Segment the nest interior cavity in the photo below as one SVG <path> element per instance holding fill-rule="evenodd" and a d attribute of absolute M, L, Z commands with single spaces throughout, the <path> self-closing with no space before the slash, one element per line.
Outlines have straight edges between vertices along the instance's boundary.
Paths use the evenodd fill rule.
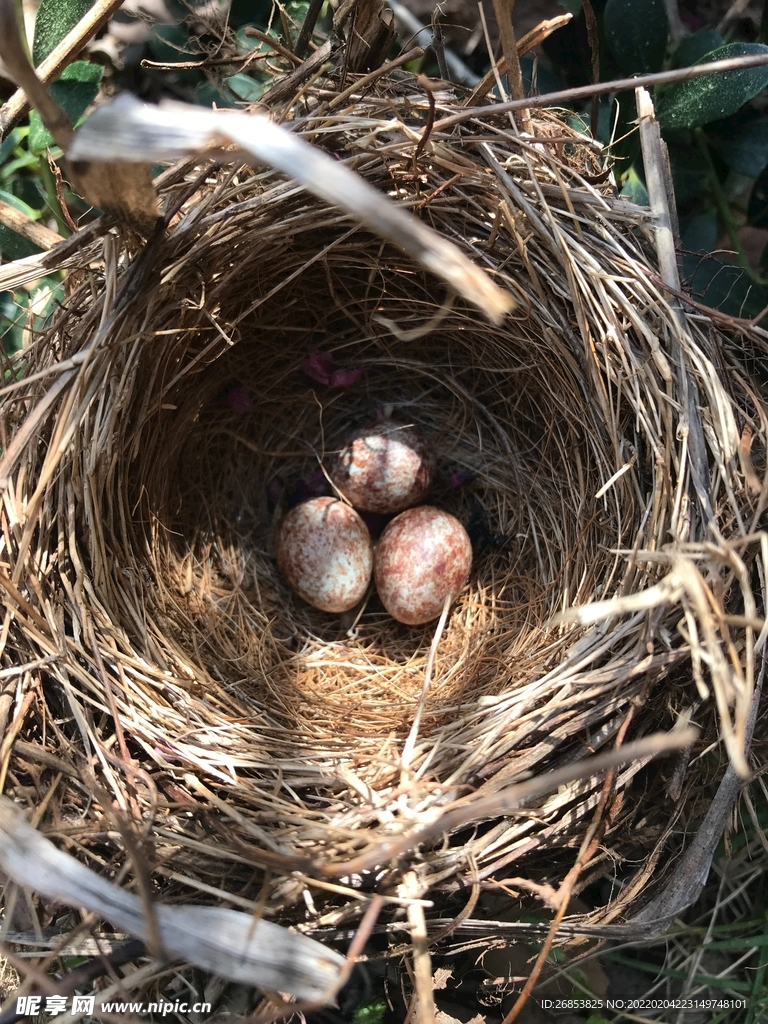
<path fill-rule="evenodd" d="M 26 379 L 7 396 L 3 412 L 8 437 L 37 409 L 34 435 L 6 457 L 4 556 L 13 585 L 3 641 L 9 664 L 45 662 L 16 734 L 48 744 L 78 773 L 87 770 L 125 811 L 146 820 L 156 859 L 172 848 L 188 889 L 224 895 L 239 872 L 243 895 L 277 916 L 293 914 L 305 883 L 291 875 L 298 863 L 339 867 L 471 799 L 613 744 L 620 732 L 648 733 L 704 691 L 716 694 L 736 747 L 752 693 L 751 667 L 721 653 L 721 625 L 709 625 L 715 652 L 704 665 L 690 654 L 699 642 L 690 627 L 711 592 L 722 605 L 753 586 L 702 543 L 717 537 L 737 559 L 765 501 L 746 486 L 742 431 L 753 434 L 753 459 L 762 459 L 763 413 L 746 384 L 724 364 L 717 331 L 693 319 L 685 330 L 656 277 L 646 212 L 587 180 L 599 170 L 595 146 L 551 112 L 534 119 L 538 142 L 522 137 L 499 118 L 434 137 L 415 163 L 411 125 L 426 117 L 426 100 L 403 89 L 304 123 L 307 137 L 344 155 L 361 173 L 452 239 L 517 297 L 517 310 L 494 327 L 404 256 L 271 171 L 182 169 L 167 185 L 167 203 L 198 180 L 168 230 L 139 253 L 114 233 L 83 249 L 63 310 L 24 356 Z M 429 500 L 454 513 L 471 529 L 476 551 L 471 577 L 436 643 L 434 624 L 406 628 L 388 617 L 373 595 L 359 617 L 318 613 L 292 594 L 275 567 L 274 532 L 289 503 L 325 485 L 324 472 L 350 430 L 385 417 L 420 428 L 437 452 L 438 480 Z M 566 863 L 598 804 L 601 779 L 586 779 L 521 812 L 421 852 L 423 891 L 468 872 L 485 879 L 511 864 L 541 881 Z M 676 808 L 634 765 L 620 774 L 616 791 L 653 792 L 658 814 L 644 820 L 647 844 L 658 841 Z M 642 802 L 617 800 L 601 813 L 617 845 L 643 813 Z M 592 622 L 562 613 L 613 598 L 626 602 Z M 346 374 L 337 387 L 311 371 L 319 354 Z M 81 844 L 100 828 L 92 809 L 79 819 Z M 670 570 L 684 562 L 689 575 L 665 592 Z M 539 850 L 553 851 L 548 865 L 531 858 Z"/>

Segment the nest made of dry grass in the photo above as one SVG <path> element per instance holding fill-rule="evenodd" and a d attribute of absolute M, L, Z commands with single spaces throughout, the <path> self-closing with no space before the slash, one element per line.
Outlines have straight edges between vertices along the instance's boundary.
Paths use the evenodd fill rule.
<path fill-rule="evenodd" d="M 701 698 L 702 748 L 720 733 L 738 763 L 754 684 L 754 652 L 765 583 L 755 534 L 764 510 L 765 409 L 745 381 L 724 362 L 722 338 L 704 314 L 681 317 L 656 276 L 648 214 L 600 183 L 600 149 L 551 111 L 534 117 L 535 140 L 495 115 L 432 136 L 414 166 L 414 150 L 429 104 L 408 77 L 331 112 L 321 89 L 297 125 L 304 136 L 334 152 L 461 247 L 518 297 L 518 309 L 496 328 L 400 254 L 272 171 L 183 166 L 165 175 L 165 204 L 183 202 L 165 234 L 141 249 L 115 229 L 80 249 L 63 307 L 18 362 L 19 381 L 5 388 L 2 416 L 5 737 L 1 770 L 5 791 L 52 812 L 49 830 L 103 870 L 121 857 L 104 815 L 110 801 L 143 832 L 150 868 L 164 897 L 230 901 L 287 922 L 306 916 L 302 894 L 313 893 L 308 929 L 354 919 L 372 887 L 395 898 L 402 870 L 416 870 L 421 893 L 512 875 L 553 884 L 568 870 L 597 808 L 605 838 L 584 880 L 612 871 L 632 836 L 658 860 L 669 832 L 697 813 L 679 795 L 702 792 L 719 767 L 710 754 L 671 796 L 663 777 L 632 764 L 616 776 L 611 800 L 601 799 L 602 779 L 583 779 L 522 812 L 486 820 L 388 863 L 386 843 L 419 830 L 531 773 L 542 773 L 663 725 Z M 417 734 L 412 731 L 435 627 L 400 627 L 372 599 L 357 622 L 316 612 L 294 597 L 276 571 L 272 545 L 276 522 L 297 487 L 329 459 L 348 429 L 383 414 L 419 426 L 437 450 L 441 482 L 431 500 L 478 524 L 485 543 L 435 650 L 434 673 Z M 301 367 L 313 349 L 332 353 L 338 367 L 363 369 L 359 382 L 336 390 L 314 382 Z M 632 903 L 649 875 L 629 870 L 623 891 L 594 916 L 607 920 Z"/>

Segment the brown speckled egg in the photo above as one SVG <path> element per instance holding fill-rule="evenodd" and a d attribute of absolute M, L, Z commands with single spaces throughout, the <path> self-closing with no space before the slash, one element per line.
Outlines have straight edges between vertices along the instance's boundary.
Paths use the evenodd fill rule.
<path fill-rule="evenodd" d="M 435 457 L 430 447 L 417 429 L 385 423 L 358 432 L 341 451 L 332 468 L 330 475 L 333 482 L 352 505 L 366 511 L 380 513 L 392 513 L 399 512 L 422 501 L 430 488 L 435 470 Z"/>
<path fill-rule="evenodd" d="M 312 606 L 327 612 L 343 612 L 355 606 L 365 594 L 372 573 L 372 543 L 368 529 L 352 508 L 336 498 L 326 496 L 312 499 L 296 506 L 288 512 L 280 525 L 276 542 L 278 567 L 293 590 Z"/>
<path fill-rule="evenodd" d="M 441 614 L 447 595 L 455 601 L 466 582 L 472 565 L 472 549 L 470 539 L 461 523 L 452 515 L 432 506 L 421 506 L 404 511 L 386 527 L 377 546 L 374 562 L 374 579 L 379 596 L 386 610 L 398 621 L 408 624 L 419 624 L 431 621 Z"/>

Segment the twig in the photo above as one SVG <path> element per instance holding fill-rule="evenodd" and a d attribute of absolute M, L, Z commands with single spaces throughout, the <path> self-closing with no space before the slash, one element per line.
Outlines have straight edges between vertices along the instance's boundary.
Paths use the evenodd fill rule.
<path fill-rule="evenodd" d="M 432 29 L 426 26 L 398 0 L 388 0 L 387 6 L 392 10 L 398 27 L 401 32 L 406 33 L 425 50 L 432 45 L 433 39 Z M 452 81 L 467 86 L 474 87 L 480 79 L 452 50 L 446 48 L 445 57 Z"/>
<path fill-rule="evenodd" d="M 446 54 L 445 43 L 439 19 L 440 9 L 438 4 L 433 11 L 431 21 L 431 25 L 433 36 L 431 45 L 436 58 L 440 75 L 443 80 L 451 81 L 448 66 L 446 60 Z"/>
<path fill-rule="evenodd" d="M 62 236 L 43 225 L 32 220 L 19 210 L 7 203 L 0 201 L 0 223 L 19 234 L 44 250 L 49 250 L 55 245 L 65 240 Z"/>
<path fill-rule="evenodd" d="M 249 24 L 244 30 L 244 34 L 249 38 L 253 38 L 272 47 L 277 53 L 294 64 L 294 66 L 300 66 L 302 62 L 292 50 L 282 44 L 272 36 Z"/>
<path fill-rule="evenodd" d="M 303 57 L 309 46 L 310 39 L 318 18 L 326 0 L 311 0 L 295 46 L 295 52 L 297 56 Z"/>
<path fill-rule="evenodd" d="M 332 43 L 330 38 L 300 65 L 269 89 L 261 98 L 262 104 L 269 106 L 280 102 L 293 96 L 298 88 L 305 84 L 319 70 L 332 54 Z"/>
<path fill-rule="evenodd" d="M 435 1024 L 435 1006 L 432 979 L 431 961 L 428 936 L 423 905 L 417 901 L 423 892 L 415 872 L 410 870 L 404 877 L 402 888 L 406 896 L 415 899 L 407 908 L 408 921 L 411 928 L 411 939 L 413 954 L 413 968 L 418 1008 L 418 1024 Z"/>
<path fill-rule="evenodd" d="M 2 40 L 1 55 L 14 80 L 20 83 L 23 90 L 33 103 L 46 127 L 60 147 L 66 150 L 73 137 L 73 129 L 66 114 L 37 76 L 31 65 L 22 36 L 14 0 L 0 0 L 0 36 Z M 0 110 L 0 126 L 6 113 L 6 106 Z"/>
<path fill-rule="evenodd" d="M 512 20 L 514 0 L 493 0 L 493 5 L 500 34 L 502 48 L 506 63 L 508 77 L 513 97 L 517 100 L 523 100 L 525 95 L 517 46 Z M 530 113 L 527 107 L 520 107 L 521 124 L 524 131 L 530 134 L 531 130 Z"/>
<path fill-rule="evenodd" d="M 296 1002 L 275 1008 L 271 1004 L 249 1019 L 254 1024 L 274 1024 L 278 1021 L 285 1020 L 304 1019 L 301 1015 L 305 1015 L 334 1003 L 336 995 L 347 982 L 357 961 L 362 955 L 368 941 L 375 928 L 377 918 L 385 902 L 381 896 L 375 895 L 371 900 L 356 931 L 352 933 L 350 943 L 344 965 L 339 973 L 334 987 L 323 1000 Z"/>
<path fill-rule="evenodd" d="M 655 241 L 661 279 L 672 289 L 680 291 L 679 271 L 670 208 L 669 194 L 674 189 L 666 173 L 666 164 L 663 158 L 663 143 L 650 94 L 641 86 L 636 92 L 641 141 L 650 205 L 655 221 Z M 713 516 L 706 473 L 707 458 L 706 445 L 699 410 L 698 387 L 683 358 L 679 341 L 673 332 L 671 343 L 672 356 L 676 364 L 679 384 L 689 419 L 689 470 L 694 487 L 707 520 Z M 681 302 L 673 301 L 669 304 L 674 312 L 681 331 L 687 331 L 686 316 Z"/>
<path fill-rule="evenodd" d="M 750 0 L 732 0 L 727 11 L 715 28 L 718 32 L 722 33 L 730 20 L 738 16 L 748 7 Z"/>
<path fill-rule="evenodd" d="M 375 69 L 356 81 L 333 99 L 328 105 L 328 110 L 333 110 L 344 104 L 353 95 L 365 89 L 371 84 L 391 71 L 422 56 L 424 52 L 421 47 L 414 47 L 378 68 Z"/>
<path fill-rule="evenodd" d="M 159 943 L 170 957 L 183 959 L 222 976 L 272 990 L 287 991 L 301 999 L 323 1000 L 333 991 L 345 958 L 310 938 L 265 920 L 256 921 L 247 913 L 219 907 L 153 904 Z M 0 797 L 0 867 L 14 882 L 59 902 L 91 910 L 148 945 L 149 927 L 140 898 L 100 876 L 61 850 L 28 823 L 19 807 L 6 797 Z"/>
<path fill-rule="evenodd" d="M 477 117 L 483 117 L 491 113 L 495 115 L 528 108 L 550 107 L 600 95 L 638 88 L 689 80 L 714 74 L 768 65 L 768 54 L 761 53 L 712 62 L 648 75 L 614 80 L 545 94 L 520 100 L 513 100 L 488 106 L 470 107 L 437 122 L 434 130 L 443 130 Z"/>
<path fill-rule="evenodd" d="M 611 769 L 604 780 L 598 804 L 593 815 L 592 821 L 582 841 L 576 861 L 557 890 L 556 898 L 559 902 L 547 935 L 528 978 L 518 998 L 509 1012 L 505 1017 L 501 1024 L 512 1024 L 517 1019 L 531 994 L 545 965 L 570 901 L 573 889 L 581 874 L 598 849 L 606 827 L 606 809 L 616 781 L 616 769 Z M 620 748 L 634 716 L 635 708 L 633 705 L 629 710 L 616 736 L 615 748 Z"/>
<path fill-rule="evenodd" d="M 598 83 L 600 78 L 599 37 L 597 21 L 591 0 L 583 0 L 582 6 L 584 13 L 591 55 L 592 75 L 593 84 Z M 590 130 L 593 138 L 597 138 L 598 130 L 599 102 L 599 95 L 594 95 L 591 102 L 590 123 Z"/>
<path fill-rule="evenodd" d="M 433 84 L 425 75 L 419 75 L 416 80 L 425 90 L 429 105 L 428 117 L 413 157 L 413 174 L 416 175 L 417 171 L 417 162 L 425 147 L 430 136 L 435 119 L 436 113 L 436 108 Z"/>
<path fill-rule="evenodd" d="M 503 55 L 497 60 L 493 59 L 493 50 L 484 7 L 482 2 L 478 2 L 478 12 L 487 51 L 491 58 L 491 66 L 482 82 L 481 86 L 487 81 L 486 93 L 495 83 L 500 99 L 506 102 L 507 94 L 503 86 L 501 66 L 503 62 L 505 74 L 507 69 L 506 59 Z"/>
<path fill-rule="evenodd" d="M 77 24 L 42 62 L 37 69 L 37 75 L 45 83 L 55 80 L 72 61 L 87 43 L 122 5 L 123 0 L 98 0 Z M 29 108 L 29 102 L 23 88 L 19 88 L 0 109 L 0 139 L 7 135 Z"/>
<path fill-rule="evenodd" d="M 707 812 L 698 829 L 695 837 L 680 861 L 665 889 L 635 917 L 629 921 L 628 925 L 645 924 L 654 928 L 656 934 L 663 930 L 671 920 L 697 899 L 708 877 L 715 851 L 730 818 L 744 780 L 729 763 Z M 745 743 L 745 756 L 750 747 L 760 704 L 765 666 L 764 661 L 756 684 L 746 728 Z"/>
<path fill-rule="evenodd" d="M 568 23 L 574 17 L 569 13 L 543 21 L 523 36 L 517 42 L 517 49 L 518 57 L 522 57 L 544 41 L 555 31 Z M 466 101 L 468 107 L 474 104 L 491 90 L 495 82 L 495 73 L 505 74 L 507 70 L 506 58 L 502 55 L 499 61 L 485 74 Z M 483 15 L 483 9 L 481 4 L 479 12 Z"/>

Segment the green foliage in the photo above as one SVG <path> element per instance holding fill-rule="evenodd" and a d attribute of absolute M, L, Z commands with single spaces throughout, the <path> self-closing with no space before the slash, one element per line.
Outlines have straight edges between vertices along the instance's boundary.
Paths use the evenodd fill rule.
<path fill-rule="evenodd" d="M 607 0 L 603 17 L 603 25 L 607 44 L 625 74 L 648 73 L 658 71 L 663 63 L 667 45 L 668 29 L 668 18 L 664 0 Z"/>
<path fill-rule="evenodd" d="M 386 1011 L 386 1003 L 382 1000 L 373 1000 L 357 1009 L 352 1020 L 351 1024 L 383 1024 L 384 1018 Z"/>
<path fill-rule="evenodd" d="M 768 66 L 730 71 L 671 84 L 662 94 L 657 104 L 657 118 L 663 130 L 669 130 L 698 127 L 732 114 L 768 86 Z M 762 44 L 732 43 L 710 52 L 698 63 L 704 63 L 752 54 L 768 54 L 768 47 Z"/>
<path fill-rule="evenodd" d="M 39 65 L 55 47 L 78 23 L 92 6 L 94 0 L 41 0 L 36 17 L 32 53 L 34 65 Z"/>
<path fill-rule="evenodd" d="M 65 111 L 71 123 L 76 124 L 96 97 L 98 93 L 103 74 L 103 68 L 86 61 L 76 61 L 68 66 L 57 81 L 50 88 L 50 92 Z M 44 126 L 38 114 L 33 111 L 30 117 L 29 148 L 32 153 L 40 153 L 54 141 Z"/>
<path fill-rule="evenodd" d="M 757 228 L 768 228 L 768 167 L 765 167 L 755 182 L 749 198 L 747 210 L 747 220 L 750 225 Z"/>
<path fill-rule="evenodd" d="M 64 298 L 64 288 L 57 274 L 41 278 L 29 288 L 20 288 L 15 292 L 0 292 L 0 344 L 6 354 L 11 355 L 21 348 L 24 329 L 39 331 L 45 327 L 51 314 Z"/>
<path fill-rule="evenodd" d="M 705 29 L 684 38 L 675 51 L 672 58 L 673 67 L 688 67 L 700 61 L 708 54 L 720 48 L 725 44 L 725 40 L 720 33 L 712 29 Z"/>
<path fill-rule="evenodd" d="M 710 141 L 729 168 L 746 177 L 757 178 L 768 163 L 768 117 L 756 117 L 743 124 L 732 126 L 726 123 L 713 135 Z"/>
<path fill-rule="evenodd" d="M 635 167 L 631 167 L 622 187 L 621 194 L 629 199 L 638 205 L 644 206 L 648 206 L 648 193 L 644 182 L 639 176 Z"/>
<path fill-rule="evenodd" d="M 687 254 L 694 254 L 693 260 L 684 255 L 684 271 L 688 277 L 692 275 L 699 261 L 695 256 L 695 254 L 709 254 L 716 248 L 719 229 L 717 221 L 717 214 L 713 207 L 702 213 L 691 216 L 681 223 L 681 240 L 683 252 Z M 691 262 L 685 263 L 686 258 Z"/>

